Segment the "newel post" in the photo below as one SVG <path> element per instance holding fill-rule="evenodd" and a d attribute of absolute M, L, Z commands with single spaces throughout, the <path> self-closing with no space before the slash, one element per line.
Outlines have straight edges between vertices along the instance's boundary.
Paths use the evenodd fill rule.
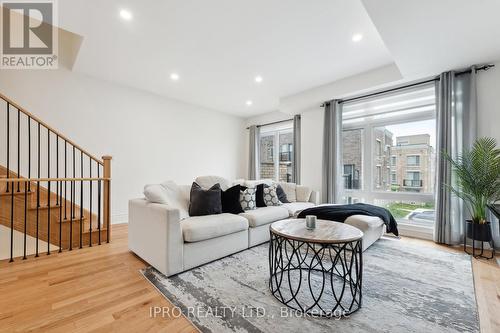
<path fill-rule="evenodd" d="M 103 173 L 104 181 L 103 196 L 104 200 L 103 209 L 103 213 L 104 225 L 106 226 L 107 240 L 108 244 L 110 241 L 111 217 L 111 162 L 112 156 L 103 156 Z"/>

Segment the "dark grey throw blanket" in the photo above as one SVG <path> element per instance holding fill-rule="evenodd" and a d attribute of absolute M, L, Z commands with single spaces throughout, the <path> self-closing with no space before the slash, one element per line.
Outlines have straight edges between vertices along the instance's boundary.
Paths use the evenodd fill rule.
<path fill-rule="evenodd" d="M 340 222 L 344 222 L 349 216 L 356 215 L 362 215 L 379 217 L 385 223 L 387 233 L 392 233 L 397 236 L 398 236 L 397 222 L 389 211 L 384 208 L 372 205 L 360 203 L 355 204 L 341 205 L 324 205 L 306 209 L 299 213 L 298 218 L 305 218 L 306 215 L 315 215 L 319 219 L 330 220 Z"/>

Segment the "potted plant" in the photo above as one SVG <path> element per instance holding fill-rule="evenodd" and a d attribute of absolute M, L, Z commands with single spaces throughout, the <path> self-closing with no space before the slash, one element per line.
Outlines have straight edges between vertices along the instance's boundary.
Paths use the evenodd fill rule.
<path fill-rule="evenodd" d="M 451 163 L 455 179 L 454 185 L 450 185 L 446 184 L 455 195 L 462 199 L 470 214 L 471 220 L 466 220 L 466 233 L 467 237 L 478 241 L 489 242 L 492 240 L 491 228 L 486 216 L 488 205 L 500 200 L 500 150 L 496 146 L 496 139 L 485 137 L 476 140 L 471 150 L 464 150 L 462 154 L 453 159 L 447 151 L 444 154 L 445 159 Z"/>

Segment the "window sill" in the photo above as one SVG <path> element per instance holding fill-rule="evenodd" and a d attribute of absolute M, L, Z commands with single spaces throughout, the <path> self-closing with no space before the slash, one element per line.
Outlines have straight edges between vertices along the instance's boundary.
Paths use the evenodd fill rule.
<path fill-rule="evenodd" d="M 400 236 L 405 236 L 423 239 L 429 240 L 433 240 L 434 226 L 418 225 L 402 222 L 398 222 L 398 228 Z"/>

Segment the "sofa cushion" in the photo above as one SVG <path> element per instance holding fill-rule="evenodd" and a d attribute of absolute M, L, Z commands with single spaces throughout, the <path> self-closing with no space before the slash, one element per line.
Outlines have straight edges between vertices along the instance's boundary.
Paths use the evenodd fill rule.
<path fill-rule="evenodd" d="M 249 225 L 248 220 L 241 216 L 227 213 L 221 213 L 223 214 L 190 217 L 180 222 L 184 240 L 186 242 L 196 242 L 223 236 L 245 230 L 247 230 Z"/>
<path fill-rule="evenodd" d="M 255 187 L 256 189 L 256 207 L 265 207 L 267 206 L 264 200 L 264 188 L 270 187 L 268 185 L 261 183 L 263 184 L 259 184 Z"/>
<path fill-rule="evenodd" d="M 232 184 L 229 180 L 219 176 L 215 176 L 209 175 L 207 176 L 200 176 L 195 179 L 195 182 L 201 186 L 202 188 L 206 190 L 210 188 L 214 185 L 218 183 L 220 184 L 221 189 L 225 191 L 226 190 L 233 185 Z"/>
<path fill-rule="evenodd" d="M 152 203 L 167 204 L 168 204 L 168 198 L 167 194 L 161 184 L 148 184 L 144 186 L 143 193 L 148 201 Z"/>
<path fill-rule="evenodd" d="M 276 192 L 277 184 L 273 184 L 272 186 L 266 187 L 263 190 L 263 200 L 266 206 L 278 206 L 282 205 L 282 203 L 278 198 L 278 196 Z"/>
<path fill-rule="evenodd" d="M 265 184 L 269 186 L 271 186 L 272 185 L 274 181 L 271 179 L 261 179 L 257 180 L 245 180 L 244 185 L 250 188 L 254 188 L 259 184 Z"/>
<path fill-rule="evenodd" d="M 291 201 L 288 201 L 286 194 L 281 186 L 282 185 L 277 184 L 276 192 L 279 200 L 283 203 L 288 203 Z"/>
<path fill-rule="evenodd" d="M 297 201 L 296 196 L 296 186 L 298 186 L 294 183 L 280 182 L 279 184 L 283 189 L 289 202 L 295 202 Z"/>
<path fill-rule="evenodd" d="M 179 214 L 181 219 L 187 218 L 189 216 L 188 212 L 189 206 L 189 199 L 185 197 L 184 193 L 182 191 L 179 186 L 172 181 L 167 181 L 161 184 L 156 184 L 146 185 L 143 192 L 146 198 L 149 202 L 163 204 L 167 205 L 172 208 L 179 210 Z"/>
<path fill-rule="evenodd" d="M 356 227 L 362 231 L 365 231 L 369 229 L 379 228 L 380 226 L 384 224 L 384 222 L 378 217 L 373 216 L 357 215 L 352 215 L 347 218 L 344 222 L 345 223 L 353 226 Z"/>
<path fill-rule="evenodd" d="M 242 187 L 242 189 L 240 192 L 240 202 L 242 209 L 246 211 L 249 210 L 254 210 L 256 207 L 256 189 L 254 188 L 248 188 Z"/>
<path fill-rule="evenodd" d="M 217 183 L 207 190 L 204 190 L 200 185 L 193 181 L 191 192 L 189 210 L 189 216 L 201 216 L 214 214 L 218 214 L 222 213 L 221 193 L 221 189 L 219 184 Z"/>
<path fill-rule="evenodd" d="M 254 210 L 250 210 L 240 214 L 239 215 L 247 219 L 249 223 L 250 227 L 257 227 L 261 225 L 267 224 L 283 219 L 288 218 L 289 214 L 287 210 L 280 207 L 276 207 L 270 206 L 272 207 L 266 207 L 258 208 Z"/>
<path fill-rule="evenodd" d="M 314 207 L 314 204 L 309 202 L 294 202 L 292 203 L 286 203 L 281 206 L 282 207 L 287 209 L 289 213 L 290 216 L 293 216 L 303 210 L 309 208 Z"/>
<path fill-rule="evenodd" d="M 309 202 L 312 191 L 309 187 L 301 185 L 297 185 L 296 188 L 296 200 L 299 202 Z"/>
<path fill-rule="evenodd" d="M 225 191 L 222 191 L 221 195 L 222 207 L 222 212 L 227 213 L 236 214 L 243 213 L 244 211 L 241 206 L 240 201 L 240 196 L 241 186 L 238 184 L 231 187 Z"/>

